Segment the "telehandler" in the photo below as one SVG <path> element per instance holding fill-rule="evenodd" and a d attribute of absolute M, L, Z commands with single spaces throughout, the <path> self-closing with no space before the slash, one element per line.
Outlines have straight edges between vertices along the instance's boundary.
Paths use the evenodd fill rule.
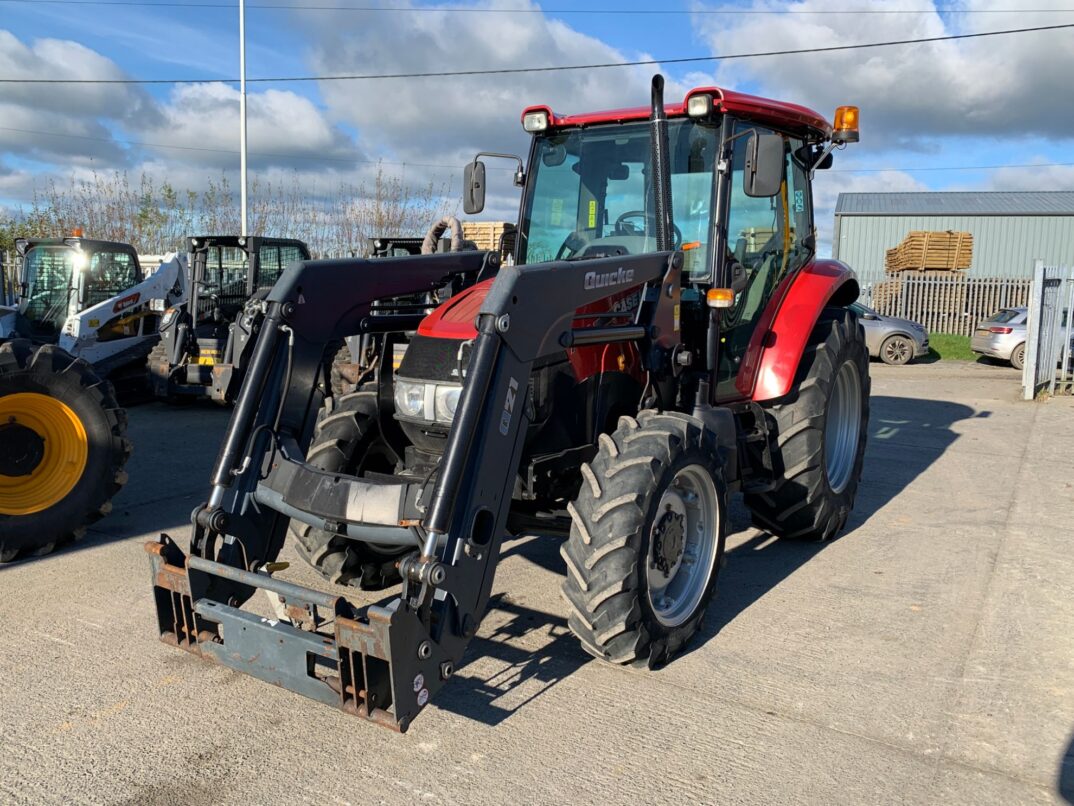
<path fill-rule="evenodd" d="M 498 253 L 469 251 L 371 260 L 300 261 L 289 267 L 264 302 L 253 356 L 212 474 L 208 499 L 194 511 L 192 538 L 185 550 L 166 535 L 148 545 L 160 634 L 164 642 L 402 732 L 452 676 L 486 612 L 503 539 L 508 533 L 566 531 L 563 590 L 571 628 L 585 650 L 605 662 L 651 668 L 673 658 L 697 630 L 713 592 L 724 549 L 729 493 L 741 491 L 757 525 L 782 538 L 824 540 L 839 533 L 854 502 L 864 453 L 869 394 L 868 358 L 862 331 L 848 305 L 859 295 L 854 273 L 841 262 L 816 259 L 811 190 L 812 171 L 830 165 L 832 148 L 857 140 L 857 108 L 839 108 L 834 126 L 805 107 L 706 86 L 665 106 L 662 77 L 654 77 L 650 106 L 564 117 L 541 105 L 524 110 L 521 124 L 533 136 L 526 170 L 520 158 L 515 180 L 523 189 L 512 265 L 501 266 Z M 374 336 L 379 352 L 354 393 L 327 397 L 329 364 L 340 339 L 356 334 Z M 276 577 L 290 519 L 303 554 L 337 587 L 327 594 Z M 464 171 L 464 210 L 476 214 L 485 203 L 484 163 L 476 158 Z M 398 597 L 360 610 L 344 586 L 374 589 L 399 584 Z M 242 608 L 258 589 L 269 593 L 281 618 L 263 618 Z M 430 315 L 391 301 L 431 292 L 441 301 Z M 406 347 L 397 371 L 390 357 Z"/>

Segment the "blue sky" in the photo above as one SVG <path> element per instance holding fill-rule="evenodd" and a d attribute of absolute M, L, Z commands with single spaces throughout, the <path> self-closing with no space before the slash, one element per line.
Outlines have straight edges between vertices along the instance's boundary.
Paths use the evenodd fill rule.
<path fill-rule="evenodd" d="M 824 239 L 839 190 L 976 189 L 1073 189 L 1074 166 L 968 171 L 954 168 L 977 165 L 1074 163 L 1074 32 L 1061 31 L 955 43 L 668 67 L 671 94 L 707 82 L 809 104 L 827 116 L 838 103 L 858 103 L 862 107 L 863 142 L 838 156 L 835 169 L 817 181 L 818 226 Z M 247 21 L 248 76 L 421 71 L 694 56 L 919 37 L 1074 21 L 1074 13 L 979 13 L 1024 8 L 1028 0 L 972 0 L 956 4 L 963 11 L 901 15 L 745 14 L 744 10 L 929 9 L 928 0 L 830 2 L 690 2 L 478 0 L 464 5 L 551 11 L 522 14 L 452 12 L 439 3 L 389 3 L 433 8 L 419 13 L 250 9 Z M 645 85 L 653 67 L 533 76 L 495 76 L 469 79 L 251 85 L 250 164 L 259 175 L 276 181 L 290 175 L 312 188 L 363 180 L 379 159 L 384 169 L 414 177 L 452 178 L 474 149 L 522 151 L 526 142 L 517 124 L 520 108 L 545 101 L 567 112 L 646 102 Z M 0 206 L 23 205 L 44 181 L 68 182 L 93 171 L 147 172 L 192 189 L 237 168 L 236 94 L 228 85 L 198 83 L 171 87 L 97 89 L 0 86 Z M 0 75 L 171 78 L 209 82 L 237 75 L 237 12 L 232 9 L 87 6 L 0 2 Z M 560 14 L 564 8 L 723 11 L 717 14 Z M 305 5 L 384 5 L 367 0 L 306 0 Z M 499 208 L 505 211 L 515 202 L 505 173 Z M 1041 0 L 1031 8 L 1071 6 L 1059 0 Z M 175 148 L 127 146 L 130 140 Z"/>

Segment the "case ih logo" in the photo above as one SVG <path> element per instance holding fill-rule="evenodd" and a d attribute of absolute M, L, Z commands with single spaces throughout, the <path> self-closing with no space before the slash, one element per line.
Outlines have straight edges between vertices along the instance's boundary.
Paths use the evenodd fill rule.
<path fill-rule="evenodd" d="M 586 273 L 584 277 L 584 288 L 588 290 L 626 284 L 632 282 L 634 278 L 634 269 L 625 270 L 620 268 L 615 271 L 606 273 L 590 272 Z"/>
<path fill-rule="evenodd" d="M 137 304 L 140 298 L 140 293 L 135 293 L 117 300 L 113 307 L 113 313 L 119 313 L 130 308 Z"/>

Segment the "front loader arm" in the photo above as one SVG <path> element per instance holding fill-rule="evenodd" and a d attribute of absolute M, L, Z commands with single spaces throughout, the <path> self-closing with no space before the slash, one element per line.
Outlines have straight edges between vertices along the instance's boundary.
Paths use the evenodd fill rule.
<path fill-rule="evenodd" d="M 334 339 L 382 325 L 367 313 L 373 299 L 401 295 L 402 277 L 423 278 L 431 257 L 400 258 L 395 273 L 379 260 L 371 276 L 344 292 L 315 261 L 291 268 L 273 292 L 251 366 L 213 474 L 213 490 L 208 504 L 194 513 L 195 533 L 189 559 L 166 539 L 150 545 L 162 638 L 196 653 L 402 731 L 453 673 L 484 614 L 491 591 L 527 422 L 525 404 L 532 362 L 587 336 L 572 329 L 574 310 L 630 286 L 646 284 L 647 318 L 633 326 L 600 329 L 602 340 L 641 340 L 650 356 L 668 358 L 679 334 L 666 327 L 679 298 L 681 253 L 659 253 L 640 256 L 502 268 L 481 310 L 466 380 L 427 509 L 421 519 L 395 524 L 413 531 L 416 551 L 399 563 L 404 582 L 400 597 L 361 616 L 345 598 L 316 593 L 271 578 L 264 568 L 278 553 L 288 518 L 278 511 L 282 478 L 294 489 L 319 490 L 324 521 L 361 528 L 350 516 L 357 498 L 378 493 L 359 479 L 320 473 L 305 465 L 302 457 L 320 400 L 313 390 L 324 347 Z M 285 598 L 289 610 L 316 630 L 318 608 L 332 612 L 332 633 L 261 620 L 238 609 L 258 587 Z M 329 495 L 336 484 L 349 484 L 347 495 Z"/>

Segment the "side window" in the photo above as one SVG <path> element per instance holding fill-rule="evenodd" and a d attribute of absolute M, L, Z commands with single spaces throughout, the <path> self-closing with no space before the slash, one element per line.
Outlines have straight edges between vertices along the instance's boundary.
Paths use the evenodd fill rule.
<path fill-rule="evenodd" d="M 718 375 L 718 395 L 737 396 L 735 380 L 748 350 L 758 321 L 781 281 L 808 259 L 808 252 L 802 242 L 812 227 L 808 181 L 805 171 L 796 162 L 792 151 L 802 143 L 785 137 L 784 180 L 775 196 L 768 198 L 747 197 L 743 188 L 743 176 L 749 129 L 763 134 L 772 132 L 753 124 L 738 122 L 732 154 L 732 169 L 727 232 L 728 242 L 727 264 L 739 263 L 745 271 L 747 285 L 737 296 L 734 305 L 722 315 Z"/>
<path fill-rule="evenodd" d="M 85 286 L 84 305 L 88 307 L 98 304 L 138 284 L 142 280 L 138 275 L 137 264 L 131 255 L 123 252 L 94 252 L 91 256 Z"/>

